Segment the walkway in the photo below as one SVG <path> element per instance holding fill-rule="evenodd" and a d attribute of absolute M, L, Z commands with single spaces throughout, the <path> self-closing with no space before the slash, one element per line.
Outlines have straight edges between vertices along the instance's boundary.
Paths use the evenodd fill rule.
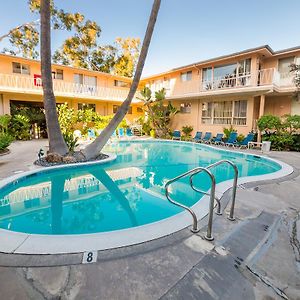
<path fill-rule="evenodd" d="M 226 218 L 227 208 L 222 216 L 215 216 L 213 231 L 215 238 L 214 244 L 201 239 L 205 232 L 205 219 L 201 233 L 193 235 L 186 229 L 165 238 L 135 246 L 99 252 L 97 263 L 86 265 L 69 265 L 81 261 L 81 254 L 61 256 L 14 256 L 7 254 L 0 254 L 0 277 L 1 299 L 168 299 L 300 299 L 300 195 L 300 153 L 271 152 L 268 156 L 283 160 L 295 168 L 295 172 L 283 180 L 247 185 L 237 193 L 236 222 L 231 222 Z M 8 157 L 0 157 L 0 177 L 5 177 L 18 171 L 32 168 L 31 162 L 41 146 L 45 146 L 45 142 L 32 141 L 24 143 L 13 143 L 12 152 Z M 229 191 L 222 200 L 224 204 L 230 197 Z"/>

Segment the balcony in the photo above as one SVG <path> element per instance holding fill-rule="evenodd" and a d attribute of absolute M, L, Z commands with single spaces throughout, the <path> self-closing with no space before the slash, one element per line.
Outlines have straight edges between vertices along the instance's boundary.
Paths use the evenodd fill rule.
<path fill-rule="evenodd" d="M 292 89 L 294 88 L 292 73 L 281 74 L 274 68 L 269 69 L 263 69 L 251 73 L 238 76 L 234 75 L 230 75 L 220 78 L 215 78 L 212 80 L 208 80 L 201 82 L 196 80 L 181 82 L 174 80 L 169 89 L 167 89 L 167 96 L 168 98 L 201 96 L 237 92 L 249 92 L 268 88 L 281 90 Z"/>
<path fill-rule="evenodd" d="M 53 87 L 55 96 L 64 97 L 78 98 L 85 99 L 113 101 L 118 101 L 123 102 L 126 98 L 128 94 L 129 89 L 114 87 L 116 88 L 109 87 L 93 86 L 68 82 L 61 80 L 57 80 L 53 79 Z M 0 92 L 11 92 L 18 93 L 35 94 L 42 95 L 42 83 L 40 78 L 35 78 L 27 76 L 6 74 L 0 74 Z M 138 102 L 138 100 L 134 98 L 133 102 Z"/>

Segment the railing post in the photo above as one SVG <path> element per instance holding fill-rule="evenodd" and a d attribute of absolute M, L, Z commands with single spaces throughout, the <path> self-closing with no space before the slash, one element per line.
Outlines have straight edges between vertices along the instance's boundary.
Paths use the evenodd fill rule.
<path fill-rule="evenodd" d="M 230 214 L 229 214 L 228 218 L 230 221 L 234 221 L 235 220 L 234 216 L 234 212 L 236 196 L 237 187 L 238 177 L 238 169 L 236 165 L 232 163 L 231 164 L 234 169 L 235 174 L 234 179 L 232 193 L 232 201 L 230 210 Z"/>
<path fill-rule="evenodd" d="M 214 175 L 208 173 L 211 179 L 212 185 L 211 184 L 210 199 L 209 210 L 208 223 L 207 232 L 205 238 L 206 240 L 210 241 L 214 240 L 214 236 L 213 238 L 212 233 L 213 213 L 214 208 L 215 192 L 215 187 L 216 183 Z"/>

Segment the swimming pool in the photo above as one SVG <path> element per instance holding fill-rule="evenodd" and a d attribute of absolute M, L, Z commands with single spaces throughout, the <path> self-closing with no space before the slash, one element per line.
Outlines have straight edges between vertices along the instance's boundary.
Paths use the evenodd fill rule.
<path fill-rule="evenodd" d="M 105 148 L 106 153 L 116 154 L 116 160 L 103 164 L 81 165 L 64 168 L 47 169 L 22 176 L 3 186 L 0 191 L 0 228 L 7 231 L 29 235 L 66 236 L 91 235 L 97 233 L 109 234 L 170 220 L 176 216 L 186 214 L 182 209 L 172 204 L 166 199 L 164 186 L 166 181 L 182 173 L 199 166 L 205 167 L 222 159 L 227 159 L 235 163 L 238 167 L 240 177 L 251 179 L 264 178 L 282 172 L 283 165 L 272 160 L 253 155 L 217 149 L 206 145 L 182 142 L 151 140 L 114 142 Z M 171 186 L 171 194 L 174 199 L 188 206 L 200 205 L 203 217 L 207 212 L 207 203 L 201 205 L 202 197 L 191 189 L 187 179 L 182 179 Z M 233 171 L 228 165 L 222 165 L 215 168 L 213 172 L 219 185 L 233 178 Z M 203 173 L 196 176 L 196 186 L 207 191 L 210 187 L 207 175 Z M 190 221 L 186 225 L 191 223 L 190 217 L 185 219 Z"/>

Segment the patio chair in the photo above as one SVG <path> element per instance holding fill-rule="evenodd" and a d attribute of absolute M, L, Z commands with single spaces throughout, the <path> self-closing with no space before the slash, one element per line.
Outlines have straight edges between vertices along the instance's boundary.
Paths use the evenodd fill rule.
<path fill-rule="evenodd" d="M 118 131 L 118 137 L 121 138 L 125 136 L 124 129 L 125 128 L 119 128 Z"/>
<path fill-rule="evenodd" d="M 212 135 L 212 133 L 210 132 L 206 132 L 204 136 L 200 141 L 201 142 L 205 143 L 209 143 L 211 139 Z"/>
<path fill-rule="evenodd" d="M 217 145 L 221 143 L 222 143 L 223 135 L 225 134 L 221 133 L 217 133 L 216 137 L 211 140 L 211 143 Z"/>
<path fill-rule="evenodd" d="M 181 132 L 178 130 L 174 130 L 172 137 L 173 140 L 181 140 Z"/>
<path fill-rule="evenodd" d="M 133 135 L 131 128 L 127 128 L 126 130 L 126 134 L 128 137 L 132 137 Z"/>
<path fill-rule="evenodd" d="M 94 129 L 88 129 L 88 133 L 87 131 L 88 135 L 88 139 L 92 139 L 96 138 L 96 135 Z"/>
<path fill-rule="evenodd" d="M 202 132 L 197 131 L 193 139 L 194 142 L 200 142 L 200 141 L 202 137 Z"/>
<path fill-rule="evenodd" d="M 241 142 L 237 142 L 237 143 L 233 145 L 240 148 L 240 149 L 245 148 L 249 147 L 248 146 L 248 143 L 253 141 L 254 137 L 254 133 L 249 133 Z"/>
<path fill-rule="evenodd" d="M 237 139 L 238 133 L 236 132 L 231 132 L 228 139 L 225 143 L 221 143 L 224 145 L 230 147 L 228 146 L 233 146 L 237 143 Z"/>

